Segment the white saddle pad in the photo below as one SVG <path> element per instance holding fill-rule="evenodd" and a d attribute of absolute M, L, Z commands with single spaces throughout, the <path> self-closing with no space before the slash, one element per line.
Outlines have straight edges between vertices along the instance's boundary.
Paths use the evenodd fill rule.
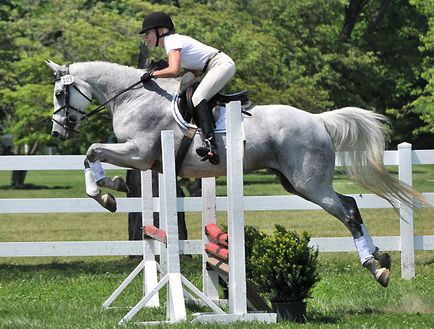
<path fill-rule="evenodd" d="M 201 129 L 195 125 L 184 120 L 184 119 L 179 111 L 177 104 L 178 96 L 177 94 L 172 101 L 172 114 L 177 123 L 181 129 L 185 131 L 194 129 L 195 130 Z M 214 119 L 216 123 L 215 133 L 226 133 L 226 108 L 222 106 L 217 106 L 213 111 Z"/>

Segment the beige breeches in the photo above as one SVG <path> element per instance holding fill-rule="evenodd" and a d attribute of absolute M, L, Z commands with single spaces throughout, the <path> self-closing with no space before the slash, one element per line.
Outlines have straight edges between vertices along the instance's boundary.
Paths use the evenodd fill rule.
<path fill-rule="evenodd" d="M 210 61 L 205 74 L 197 88 L 192 97 L 192 102 L 195 107 L 204 99 L 208 101 L 223 88 L 230 79 L 234 76 L 235 72 L 235 63 L 230 57 L 223 53 L 219 53 Z"/>

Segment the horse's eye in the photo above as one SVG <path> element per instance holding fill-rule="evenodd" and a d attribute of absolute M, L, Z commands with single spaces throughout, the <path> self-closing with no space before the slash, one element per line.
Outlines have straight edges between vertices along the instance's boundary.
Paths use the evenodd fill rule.
<path fill-rule="evenodd" d="M 78 121 L 78 119 L 76 115 L 69 115 L 68 117 L 68 121 L 73 124 L 76 124 Z"/>
<path fill-rule="evenodd" d="M 64 95 L 64 91 L 62 90 L 57 90 L 55 93 L 55 95 L 57 98 L 65 96 Z"/>

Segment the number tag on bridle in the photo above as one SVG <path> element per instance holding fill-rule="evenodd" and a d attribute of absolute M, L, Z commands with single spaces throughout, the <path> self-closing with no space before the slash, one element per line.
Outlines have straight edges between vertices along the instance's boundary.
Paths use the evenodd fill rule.
<path fill-rule="evenodd" d="M 74 81 L 74 76 L 72 75 L 65 75 L 60 78 L 62 84 L 67 85 L 71 85 Z"/>

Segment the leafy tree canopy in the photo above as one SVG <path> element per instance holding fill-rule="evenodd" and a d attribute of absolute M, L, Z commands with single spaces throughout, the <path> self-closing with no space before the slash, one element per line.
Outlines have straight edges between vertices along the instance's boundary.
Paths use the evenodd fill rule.
<path fill-rule="evenodd" d="M 82 126 L 82 133 L 73 141 L 59 143 L 50 137 L 52 105 L 52 73 L 42 61 L 48 58 L 58 63 L 101 60 L 136 66 L 141 38 L 137 35 L 143 16 L 152 11 L 161 10 L 171 14 L 178 32 L 192 36 L 227 52 L 237 62 L 237 74 L 227 87 L 228 91 L 247 89 L 255 103 L 284 103 L 315 113 L 346 106 L 358 106 L 390 115 L 393 123 L 393 143 L 408 141 L 418 146 L 433 147 L 432 136 L 434 132 L 434 72 L 433 68 L 434 34 L 434 0 L 384 0 L 376 2 L 365 2 L 358 9 L 353 28 L 344 39 L 342 35 L 348 9 L 357 0 L 274 0 L 270 2 L 256 0 L 242 1 L 228 0 L 196 1 L 192 0 L 147 2 L 138 0 L 105 1 L 83 0 L 59 1 L 34 0 L 25 2 L 3 1 L 0 7 L 0 115 L 1 124 L 14 135 L 16 144 L 57 145 L 62 153 L 83 153 L 91 143 L 105 141 L 112 133 L 107 112 L 99 115 Z M 160 49 L 151 49 L 150 57 L 156 59 L 165 56 Z"/>

